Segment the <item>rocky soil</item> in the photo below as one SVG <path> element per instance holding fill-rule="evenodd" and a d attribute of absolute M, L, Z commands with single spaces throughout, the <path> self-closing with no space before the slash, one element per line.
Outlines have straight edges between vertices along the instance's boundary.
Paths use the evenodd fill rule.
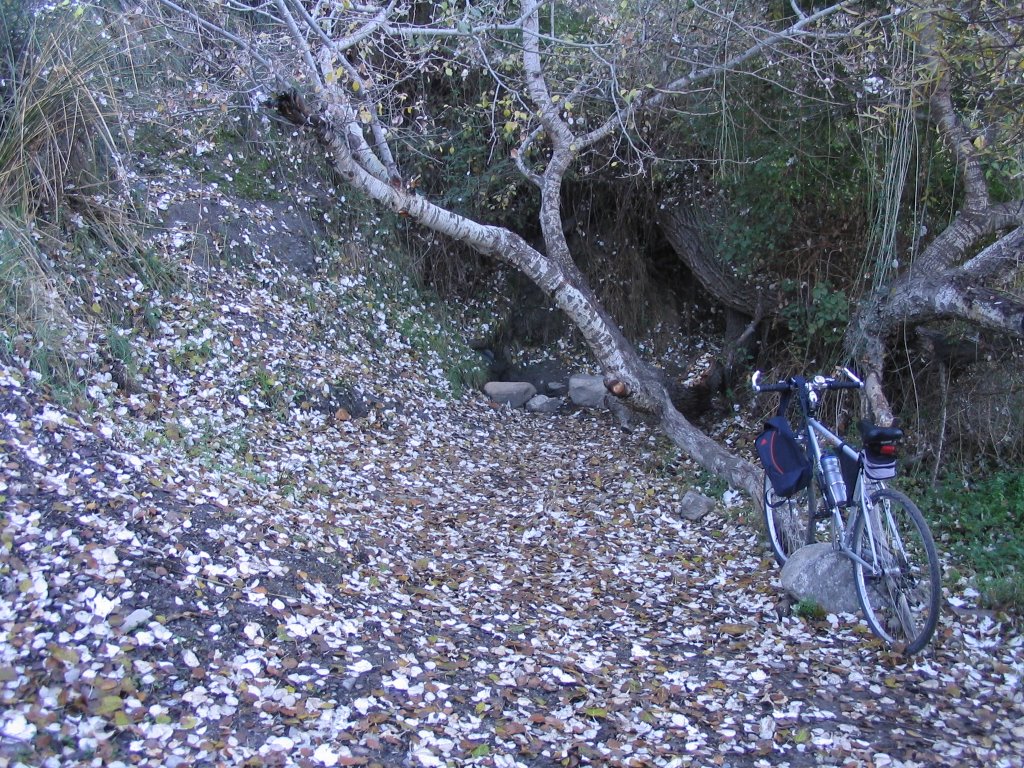
<path fill-rule="evenodd" d="M 543 416 L 496 406 L 477 393 L 454 400 L 438 360 L 380 300 L 380 288 L 357 276 L 317 280 L 265 263 L 242 275 L 228 271 L 189 272 L 190 286 L 171 297 L 144 296 L 152 324 L 123 330 L 133 354 L 93 376 L 73 408 L 43 394 L 17 362 L 0 367 L 0 501 L 0 766 L 362 765 L 373 766 L 842 766 L 1024 765 L 1024 637 L 999 618 L 971 609 L 971 595 L 949 593 L 934 648 L 908 661 L 883 647 L 855 615 L 806 620 L 788 610 L 772 560 L 736 494 L 726 493 L 710 516 L 692 523 L 679 513 L 692 474 L 666 471 L 671 451 L 643 425 L 624 433 L 609 414 L 579 410 Z M 144 288 L 127 282 L 121 300 L 143 302 Z"/>

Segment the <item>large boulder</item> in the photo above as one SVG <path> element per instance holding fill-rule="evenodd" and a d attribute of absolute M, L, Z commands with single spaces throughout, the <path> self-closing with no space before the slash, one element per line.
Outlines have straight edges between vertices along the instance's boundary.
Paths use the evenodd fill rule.
<path fill-rule="evenodd" d="M 859 609 L 852 563 L 847 557 L 833 549 L 831 543 L 816 543 L 801 548 L 789 558 L 782 570 L 781 579 L 783 588 L 796 600 L 811 600 L 829 613 L 856 613 Z"/>
<path fill-rule="evenodd" d="M 494 381 L 484 384 L 484 393 L 495 402 L 508 405 L 513 408 L 523 407 L 527 402 L 537 394 L 536 389 L 533 385 L 527 382 L 499 382 Z"/>
<path fill-rule="evenodd" d="M 604 382 L 603 377 L 590 375 L 577 374 L 570 377 L 569 382 L 569 398 L 575 404 L 582 407 L 597 408 L 604 408 L 607 391 Z"/>

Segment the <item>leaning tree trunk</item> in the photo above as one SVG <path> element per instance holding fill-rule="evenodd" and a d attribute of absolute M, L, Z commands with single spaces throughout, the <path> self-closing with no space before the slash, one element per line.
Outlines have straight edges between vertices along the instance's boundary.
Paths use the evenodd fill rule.
<path fill-rule="evenodd" d="M 506 19 L 504 4 L 477 4 L 481 19 L 452 27 L 409 22 L 406 4 L 318 3 L 315 9 L 295 0 L 271 0 L 260 5 L 262 17 L 281 34 L 247 41 L 197 9 L 185 8 L 174 0 L 154 0 L 164 8 L 244 50 L 283 91 L 297 81 L 318 101 L 311 109 L 301 99 L 277 98 L 278 111 L 298 125 L 311 128 L 334 169 L 353 186 L 378 202 L 438 232 L 515 266 L 551 297 L 577 326 L 610 379 L 610 391 L 634 408 L 657 416 L 669 437 L 701 465 L 759 499 L 758 471 L 695 428 L 673 406 L 660 376 L 644 362 L 596 300 L 571 259 L 561 228 L 559 193 L 565 172 L 585 152 L 634 125 L 641 111 L 661 108 L 674 94 L 689 93 L 697 82 L 718 77 L 771 50 L 803 38 L 821 21 L 843 9 L 841 2 L 810 14 L 798 13 L 794 22 L 780 30 L 753 35 L 748 45 L 711 52 L 706 64 L 690 66 L 688 74 L 668 73 L 662 87 L 649 86 L 621 101 L 617 82 L 584 74 L 561 103 L 547 90 L 544 57 L 557 37 L 550 28 L 541 36 L 540 9 L 548 4 L 523 0 L 515 17 Z M 407 41 L 439 38 L 450 41 L 471 39 L 480 45 L 497 31 L 503 39 L 511 31 L 521 32 L 525 90 L 517 92 L 534 103 L 514 156 L 517 167 L 540 189 L 546 254 L 541 254 L 508 229 L 486 226 L 428 202 L 405 186 L 390 149 L 388 121 L 402 122 L 405 108 L 385 109 L 401 80 L 388 68 L 417 46 L 407 46 Z M 561 116 L 578 94 L 611 105 L 611 112 L 598 127 Z M 613 81 L 615 70 L 601 44 L 592 47 L 597 72 L 610 67 Z M 434 52 L 428 58 L 408 62 L 406 71 L 412 81 L 422 77 L 425 62 L 436 63 Z M 542 175 L 527 165 L 535 161 L 547 165 Z"/>
<path fill-rule="evenodd" d="M 708 294 L 726 308 L 758 321 L 763 317 L 774 313 L 778 298 L 734 274 L 731 268 L 707 242 L 707 233 L 695 214 L 696 201 L 663 200 L 658 223 L 669 244 Z"/>
<path fill-rule="evenodd" d="M 779 296 L 738 276 L 727 261 L 709 243 L 709 232 L 714 230 L 714 214 L 708 216 L 706 212 L 715 209 L 716 202 L 710 199 L 699 199 L 690 191 L 686 198 L 665 200 L 661 203 L 658 223 L 669 244 L 701 286 L 711 297 L 727 310 L 725 344 L 720 367 L 722 384 L 732 387 L 735 383 L 737 370 L 746 353 L 751 353 L 754 335 L 765 318 L 774 316 L 778 312 Z M 705 214 L 699 217 L 698 209 Z"/>
<path fill-rule="evenodd" d="M 279 112 L 292 122 L 311 129 L 334 169 L 350 184 L 399 214 L 468 245 L 484 255 L 500 259 L 518 269 L 548 295 L 579 329 L 613 385 L 610 389 L 632 408 L 655 416 L 666 434 L 674 443 L 706 469 L 759 499 L 760 475 L 751 463 L 730 453 L 690 423 L 673 406 L 661 377 L 645 363 L 597 301 L 566 251 L 560 255 L 550 256 L 539 252 L 518 235 L 505 228 L 482 224 L 440 207 L 400 185 L 392 185 L 368 171 L 356 158 L 346 115 L 330 105 L 315 110 L 301 100 L 278 99 Z"/>

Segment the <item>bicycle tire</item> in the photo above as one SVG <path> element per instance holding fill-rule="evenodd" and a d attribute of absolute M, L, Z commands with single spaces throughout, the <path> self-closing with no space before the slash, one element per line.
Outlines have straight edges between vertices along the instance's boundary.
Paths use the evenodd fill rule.
<path fill-rule="evenodd" d="M 881 572 L 874 576 L 857 560 L 853 561 L 858 598 L 867 623 L 873 632 L 884 641 L 910 655 L 920 652 L 929 642 L 937 626 L 940 611 L 941 591 L 940 566 L 932 535 L 920 510 L 905 494 L 889 489 L 881 489 L 870 495 L 871 517 L 862 509 L 857 519 L 852 536 L 853 551 Z M 872 554 L 865 523 L 872 519 L 877 556 Z"/>
<path fill-rule="evenodd" d="M 817 540 L 818 522 L 812 511 L 816 509 L 815 500 L 821 496 L 815 494 L 817 479 L 813 477 L 805 490 L 791 497 L 780 497 L 776 495 L 766 475 L 763 479 L 762 500 L 765 526 L 775 559 L 779 566 L 783 566 L 798 549 Z"/>

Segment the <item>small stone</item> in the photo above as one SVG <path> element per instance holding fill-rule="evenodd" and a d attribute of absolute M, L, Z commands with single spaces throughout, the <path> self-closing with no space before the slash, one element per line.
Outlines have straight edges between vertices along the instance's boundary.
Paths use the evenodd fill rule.
<path fill-rule="evenodd" d="M 686 520 L 695 521 L 699 520 L 705 516 L 714 508 L 715 501 L 694 490 L 689 490 L 684 496 L 680 503 L 680 513 Z"/>
<path fill-rule="evenodd" d="M 531 398 L 526 404 L 526 410 L 533 413 L 553 414 L 560 410 L 562 403 L 560 399 L 538 394 Z"/>

